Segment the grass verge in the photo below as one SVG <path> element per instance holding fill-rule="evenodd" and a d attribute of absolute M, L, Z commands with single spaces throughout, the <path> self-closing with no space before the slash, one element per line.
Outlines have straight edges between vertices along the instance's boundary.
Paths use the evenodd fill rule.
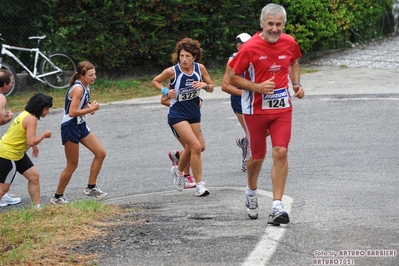
<path fill-rule="evenodd" d="M 114 205 L 107 205 L 95 200 L 83 200 L 70 203 L 66 205 L 50 205 L 39 211 L 32 208 L 25 208 L 12 210 L 0 214 L 0 265 L 96 265 L 97 254 L 89 254 L 83 255 L 72 252 L 70 248 L 81 241 L 86 241 L 94 238 L 98 236 L 106 234 L 106 227 L 115 225 L 116 217 L 123 217 L 126 210 Z M 118 225 L 124 222 L 122 218 L 118 220 Z"/>

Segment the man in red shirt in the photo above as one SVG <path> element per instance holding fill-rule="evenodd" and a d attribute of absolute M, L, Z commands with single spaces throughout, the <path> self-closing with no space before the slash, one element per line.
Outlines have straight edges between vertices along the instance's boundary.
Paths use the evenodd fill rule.
<path fill-rule="evenodd" d="M 271 174 L 273 189 L 273 206 L 268 218 L 268 223 L 275 225 L 285 224 L 289 222 L 289 217 L 283 206 L 282 202 L 288 171 L 287 151 L 291 135 L 292 119 L 292 103 L 289 91 L 289 81 L 291 80 L 296 97 L 300 99 L 304 97 L 304 91 L 300 83 L 300 72 L 298 60 L 302 55 L 298 44 L 290 35 L 283 33 L 286 21 L 286 11 L 282 6 L 275 4 L 268 4 L 262 10 L 260 20 L 261 31 L 257 33 L 241 47 L 240 51 L 230 63 L 232 70 L 229 76 L 231 84 L 243 90 L 241 103 L 252 155 L 247 164 L 248 185 L 246 192 L 246 209 L 248 216 L 252 219 L 258 219 L 258 205 L 257 184 L 258 178 L 266 153 L 266 143 L 267 129 L 271 135 L 273 164 Z M 240 76 L 246 71 L 245 77 Z"/>

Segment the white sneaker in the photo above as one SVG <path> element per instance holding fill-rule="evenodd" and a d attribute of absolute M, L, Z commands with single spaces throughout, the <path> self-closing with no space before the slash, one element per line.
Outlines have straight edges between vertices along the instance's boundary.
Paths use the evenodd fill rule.
<path fill-rule="evenodd" d="M 258 217 L 259 212 L 258 205 L 258 195 L 254 195 L 254 196 L 247 194 L 246 195 L 245 202 L 246 212 L 249 218 L 253 219 L 257 219 Z"/>
<path fill-rule="evenodd" d="M 21 198 L 14 198 L 8 195 L 8 193 L 7 193 L 1 198 L 1 202 L 7 205 L 1 206 L 0 204 L 0 207 L 3 207 L 9 205 L 13 205 L 17 204 L 21 202 Z"/>
<path fill-rule="evenodd" d="M 5 206 L 9 205 L 1 200 L 0 201 L 0 207 L 7 207 Z"/>
<path fill-rule="evenodd" d="M 284 210 L 284 207 L 282 203 L 281 203 L 274 207 L 273 207 L 268 217 L 268 219 L 267 223 L 270 224 L 277 226 L 278 226 L 281 224 L 288 224 L 290 221 L 288 213 Z"/>
<path fill-rule="evenodd" d="M 184 187 L 184 181 L 183 183 L 184 175 L 179 176 L 177 173 L 178 171 L 178 166 L 174 166 L 171 168 L 171 172 L 174 179 L 173 180 L 174 187 L 179 191 L 182 191 Z"/>
<path fill-rule="evenodd" d="M 206 184 L 202 181 L 198 183 L 197 183 L 195 196 L 199 197 L 206 196 L 210 194 L 209 190 L 205 188 L 204 184 Z"/>
<path fill-rule="evenodd" d="M 93 187 L 95 188 L 90 189 L 87 187 L 83 190 L 83 194 L 87 196 L 93 196 L 97 198 L 103 198 L 107 196 L 108 194 L 107 192 L 103 192 L 98 186 Z"/>
<path fill-rule="evenodd" d="M 55 204 L 68 204 L 69 202 L 65 195 L 62 196 L 58 198 L 53 197 L 53 198 L 50 199 L 50 203 Z"/>

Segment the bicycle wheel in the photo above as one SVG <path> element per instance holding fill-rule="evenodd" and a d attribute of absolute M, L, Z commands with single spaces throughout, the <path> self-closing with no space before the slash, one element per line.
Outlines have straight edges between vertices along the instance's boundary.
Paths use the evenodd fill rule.
<path fill-rule="evenodd" d="M 51 72 L 56 71 L 56 68 L 51 64 L 53 64 L 63 71 L 56 73 L 43 77 L 47 84 L 49 86 L 56 89 L 61 89 L 66 88 L 69 84 L 69 80 L 72 75 L 76 72 L 76 64 L 72 57 L 67 54 L 63 52 L 53 52 L 46 56 L 51 60 L 51 63 L 44 59 L 42 59 L 39 68 L 39 73 L 44 74 Z"/>
<path fill-rule="evenodd" d="M 12 74 L 14 81 L 14 83 L 10 90 L 5 94 L 6 97 L 9 96 L 13 95 L 16 91 L 18 86 L 18 77 L 15 71 L 11 66 L 6 63 L 3 62 L 1 65 L 1 69 L 5 69 L 10 71 Z"/>

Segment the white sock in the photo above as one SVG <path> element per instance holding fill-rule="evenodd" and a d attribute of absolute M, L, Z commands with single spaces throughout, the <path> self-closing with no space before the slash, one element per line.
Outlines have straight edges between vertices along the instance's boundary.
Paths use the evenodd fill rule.
<path fill-rule="evenodd" d="M 252 190 L 248 188 L 248 185 L 246 189 L 246 194 L 252 196 L 254 196 L 258 194 L 257 189 L 256 190 Z"/>
<path fill-rule="evenodd" d="M 272 207 L 274 208 L 280 205 L 282 205 L 282 201 L 280 200 L 274 200 L 273 203 Z"/>

